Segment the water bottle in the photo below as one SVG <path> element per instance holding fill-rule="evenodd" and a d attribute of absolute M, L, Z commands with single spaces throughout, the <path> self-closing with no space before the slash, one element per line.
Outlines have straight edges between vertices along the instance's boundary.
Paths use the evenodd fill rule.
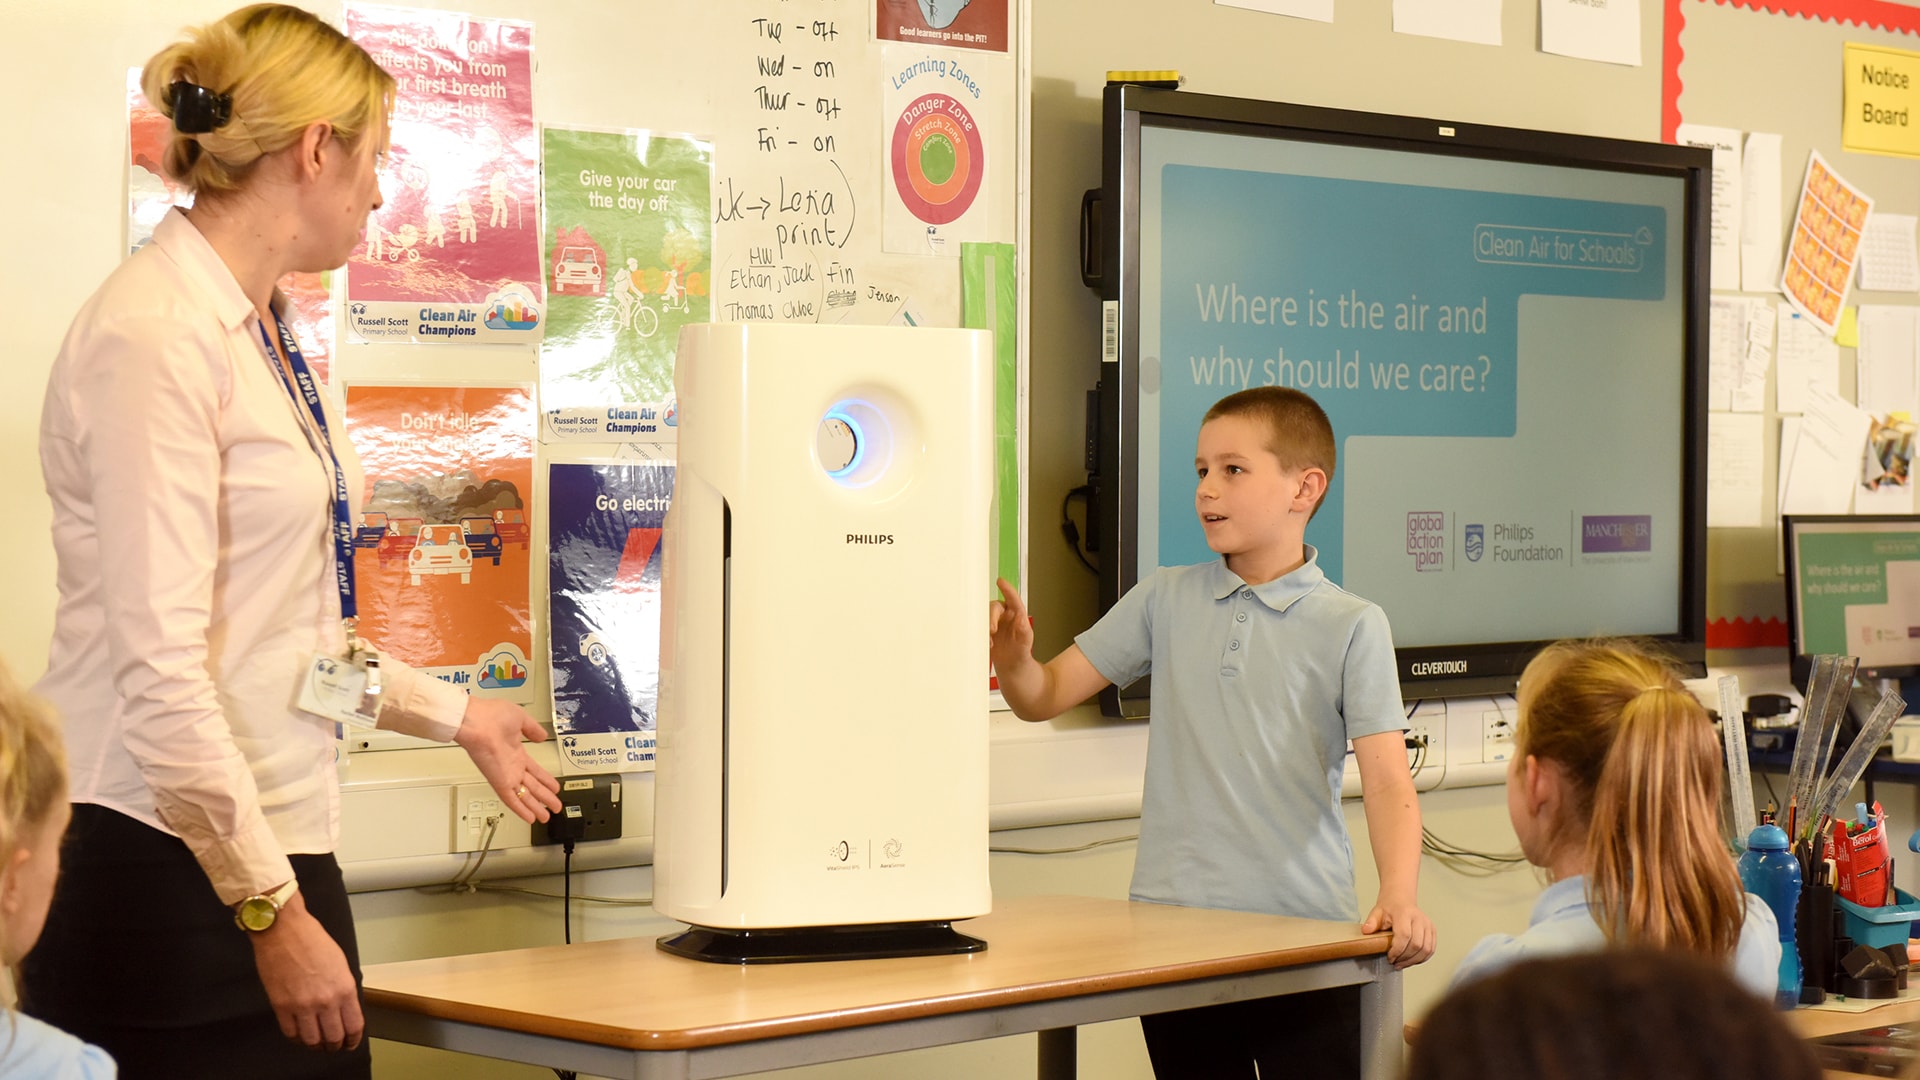
<path fill-rule="evenodd" d="M 1773 912 L 1778 923 L 1781 949 L 1776 1000 L 1777 1007 L 1790 1010 L 1799 1003 L 1802 975 L 1795 934 L 1795 914 L 1802 883 L 1799 862 L 1790 851 L 1788 837 L 1776 824 L 1764 824 L 1755 828 L 1748 837 L 1747 849 L 1738 860 L 1739 874 L 1744 890 L 1762 898 Z"/>

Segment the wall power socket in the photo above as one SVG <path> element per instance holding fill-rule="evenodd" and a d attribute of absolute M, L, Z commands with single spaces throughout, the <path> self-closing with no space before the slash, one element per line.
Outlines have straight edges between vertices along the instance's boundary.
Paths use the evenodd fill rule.
<path fill-rule="evenodd" d="M 573 824 L 579 841 L 619 839 L 622 833 L 621 775 L 616 773 L 561 776 L 558 796 L 562 804 L 561 816 L 554 822 L 533 824 L 532 843 L 537 846 L 561 843 L 569 829 L 561 829 L 557 837 L 553 827 L 561 819 Z"/>

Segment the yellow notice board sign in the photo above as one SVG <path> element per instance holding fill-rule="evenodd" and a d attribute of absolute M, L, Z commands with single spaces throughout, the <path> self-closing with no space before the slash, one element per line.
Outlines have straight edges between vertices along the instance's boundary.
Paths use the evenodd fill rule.
<path fill-rule="evenodd" d="M 1842 137 L 1845 150 L 1920 158 L 1920 52 L 1849 43 L 1844 45 L 1844 113 Z"/>

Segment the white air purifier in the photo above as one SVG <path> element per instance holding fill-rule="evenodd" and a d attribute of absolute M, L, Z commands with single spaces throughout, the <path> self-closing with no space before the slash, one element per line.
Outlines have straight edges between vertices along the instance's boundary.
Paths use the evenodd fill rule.
<path fill-rule="evenodd" d="M 984 943 L 952 930 L 951 922 L 989 912 L 986 604 L 993 426 L 990 334 L 979 330 L 738 323 L 683 327 L 675 364 L 678 455 L 674 498 L 666 519 L 655 801 L 654 907 L 692 929 L 659 940 L 666 951 L 716 962 L 769 962 L 977 951 Z"/>

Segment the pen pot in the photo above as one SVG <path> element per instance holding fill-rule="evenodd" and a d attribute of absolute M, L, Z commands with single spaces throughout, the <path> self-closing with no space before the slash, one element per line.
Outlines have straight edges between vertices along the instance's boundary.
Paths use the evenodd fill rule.
<path fill-rule="evenodd" d="M 1831 885 L 1814 881 L 1802 883 L 1795 928 L 1802 969 L 1802 1001 L 1820 1002 L 1833 985 L 1835 960 L 1833 952 L 1834 893 Z"/>

